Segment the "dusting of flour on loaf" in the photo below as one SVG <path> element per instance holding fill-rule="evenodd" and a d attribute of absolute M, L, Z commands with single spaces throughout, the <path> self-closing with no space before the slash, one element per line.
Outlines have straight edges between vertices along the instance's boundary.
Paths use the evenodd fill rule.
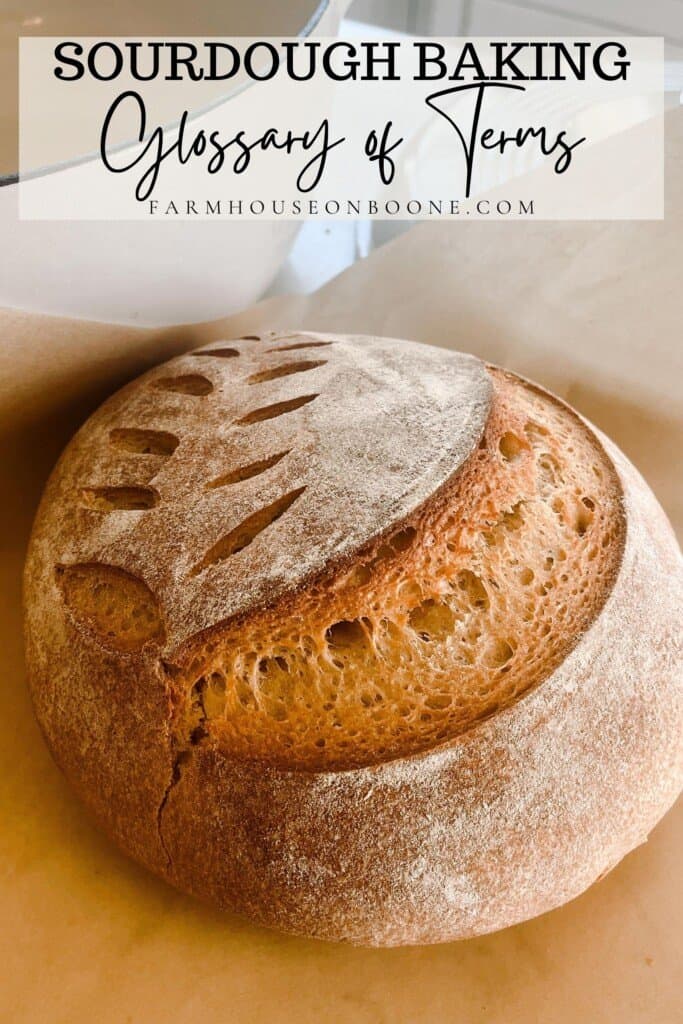
<path fill-rule="evenodd" d="M 179 442 L 167 459 L 148 458 L 150 477 L 160 501 L 142 517 L 132 512 L 93 518 L 86 533 L 63 532 L 61 558 L 67 563 L 96 561 L 121 566 L 144 579 L 165 612 L 168 652 L 195 633 L 295 587 L 333 559 L 343 558 L 414 511 L 465 462 L 482 435 L 493 391 L 484 365 L 473 357 L 391 339 L 289 334 L 269 337 L 266 343 L 248 339 L 229 342 L 239 356 L 211 358 L 211 346 L 175 359 L 141 377 L 109 400 L 89 421 L 86 435 L 76 435 L 63 484 L 64 501 L 79 487 L 116 484 L 145 468 L 143 459 L 121 451 L 110 439 L 129 428 L 167 433 Z M 207 555 L 254 512 L 304 487 L 283 515 L 245 548 L 198 571 Z M 278 455 L 287 453 L 274 467 L 229 489 L 207 486 L 234 468 Z M 279 373 L 284 365 L 290 372 L 267 379 L 268 369 Z M 317 347 L 290 351 L 295 343 Z M 288 403 L 306 402 L 288 410 Z"/>

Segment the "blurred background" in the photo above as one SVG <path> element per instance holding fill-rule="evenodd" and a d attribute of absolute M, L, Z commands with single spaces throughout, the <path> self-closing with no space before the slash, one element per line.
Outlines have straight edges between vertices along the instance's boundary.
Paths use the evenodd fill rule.
<path fill-rule="evenodd" d="M 341 36 L 386 35 L 386 28 L 400 34 L 420 36 L 495 36 L 532 37 L 630 35 L 664 36 L 665 42 L 665 85 L 668 107 L 677 105 L 683 98 L 683 0 L 500 0 L 353 0 L 340 31 Z M 267 293 L 267 297 L 293 292 L 308 292 L 324 284 L 339 273 L 380 246 L 410 229 L 415 224 L 404 221 L 370 221 L 345 224 L 334 222 L 309 222 L 302 228 L 292 251 Z"/>
<path fill-rule="evenodd" d="M 664 36 L 667 41 L 667 58 L 673 60 L 683 58 L 683 3 L 678 0 L 528 0 L 355 0 L 349 11 L 349 17 L 416 35 L 486 35 L 554 36 L 622 34 Z"/>
<path fill-rule="evenodd" d="M 243 222 L 231 220 L 186 222 L 60 221 L 22 219 L 19 214 L 17 141 L 16 60 L 18 37 L 32 34 L 48 36 L 97 35 L 104 37 L 162 35 L 297 35 L 316 37 L 340 35 L 347 38 L 402 36 L 494 36 L 511 39 L 646 35 L 665 37 L 665 86 L 667 107 L 679 106 L 683 85 L 683 0 L 459 0 L 261 0 L 250 4 L 237 0 L 132 0 L 98 5 L 89 0 L 0 0 L 0 236 L 12 239 L 12 245 L 0 247 L 0 306 L 117 323 L 159 325 L 211 319 L 249 308 L 260 299 L 289 294 L 310 294 L 345 270 L 416 225 L 414 221 L 339 222 L 315 220 L 302 225 L 286 221 Z M 46 209 L 51 188 L 79 195 L 68 161 L 62 176 L 58 167 L 40 162 L 21 169 L 44 183 Z M 48 108 L 56 100 L 49 93 L 44 138 L 64 136 L 63 110 Z M 628 105 L 609 122 L 611 135 L 623 131 L 631 124 Z M 659 91 L 647 98 L 649 117 L 654 117 L 661 107 Z M 92 147 L 65 154 L 70 160 L 91 157 Z M 230 96 L 225 96 L 224 117 L 230 117 Z"/>

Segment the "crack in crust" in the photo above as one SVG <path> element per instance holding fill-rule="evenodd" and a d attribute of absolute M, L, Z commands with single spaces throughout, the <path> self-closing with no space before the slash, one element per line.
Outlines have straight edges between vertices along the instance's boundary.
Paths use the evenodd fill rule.
<path fill-rule="evenodd" d="M 163 834 L 163 818 L 166 807 L 173 791 L 181 780 L 183 767 L 189 760 L 195 749 L 209 738 L 207 727 L 208 717 L 204 702 L 204 685 L 201 681 L 192 691 L 189 702 L 183 709 L 184 717 L 184 733 L 182 737 L 170 733 L 169 738 L 169 753 L 172 758 L 171 772 L 157 809 L 156 822 L 159 841 L 166 859 L 167 871 L 172 868 L 172 854 Z M 167 691 L 173 700 L 172 680 L 178 675 L 177 667 L 161 661 L 160 668 L 166 679 Z"/>

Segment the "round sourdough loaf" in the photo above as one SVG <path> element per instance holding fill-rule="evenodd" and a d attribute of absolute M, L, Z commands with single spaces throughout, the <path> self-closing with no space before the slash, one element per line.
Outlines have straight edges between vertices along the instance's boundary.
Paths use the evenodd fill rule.
<path fill-rule="evenodd" d="M 527 381 L 464 355 L 393 339 L 273 333 L 221 342 L 173 360 L 133 382 L 108 401 L 75 436 L 51 477 L 35 523 L 25 576 L 27 661 L 35 709 L 56 761 L 104 829 L 132 856 L 187 892 L 294 933 L 371 945 L 433 942 L 475 935 L 542 913 L 578 895 L 644 839 L 678 794 L 683 776 L 680 619 L 683 575 L 679 550 L 664 514 L 642 479 L 619 451 L 562 402 Z"/>

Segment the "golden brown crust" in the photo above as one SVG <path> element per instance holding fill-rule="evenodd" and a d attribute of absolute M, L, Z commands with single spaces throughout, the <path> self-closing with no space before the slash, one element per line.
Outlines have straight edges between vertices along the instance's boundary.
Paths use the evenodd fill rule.
<path fill-rule="evenodd" d="M 331 563 L 322 573 L 272 603 L 197 635 L 173 654 L 177 714 L 175 728 L 180 749 L 188 749 L 192 736 L 217 745 L 224 754 L 287 768 L 317 770 L 359 767 L 435 747 L 509 704 L 550 675 L 602 608 L 618 570 L 625 536 L 621 489 L 614 468 L 586 426 L 562 405 L 501 371 L 491 369 L 494 389 L 490 415 L 480 444 L 460 470 L 415 512 L 344 561 Z"/>
<path fill-rule="evenodd" d="M 26 576 L 28 665 L 37 715 L 58 762 L 101 824 L 129 853 L 182 888 L 275 926 L 320 937 L 375 944 L 436 941 L 489 931 L 551 908 L 581 891 L 645 837 L 678 792 L 681 782 L 680 638 L 676 629 L 682 586 L 680 555 L 662 511 L 631 466 L 609 445 L 609 459 L 593 435 L 580 424 L 611 474 L 613 545 L 598 592 L 603 595 L 548 664 L 545 681 L 488 717 L 477 716 L 424 753 L 412 749 L 352 770 L 305 770 L 306 762 L 276 767 L 226 742 L 219 716 L 207 714 L 210 692 L 188 693 L 194 675 L 205 679 L 206 643 L 226 641 L 232 627 L 228 615 L 217 630 L 210 619 L 196 638 L 170 621 L 162 594 L 116 580 L 117 605 L 109 602 L 113 571 L 149 579 L 133 556 L 97 579 L 97 607 L 82 609 L 90 562 L 79 545 L 75 572 L 66 539 L 82 530 L 83 509 L 73 510 L 72 458 L 67 452 L 48 490 L 34 532 Z M 356 547 L 335 554 L 317 573 L 309 567 L 268 605 L 257 595 L 237 620 L 245 636 L 257 621 L 272 633 L 280 619 L 300 617 L 321 604 L 344 608 L 363 596 L 343 581 L 397 531 L 416 531 L 382 568 L 382 580 L 424 573 L 412 547 L 453 503 L 458 475 L 431 485 L 430 495 Z M 167 422 L 156 436 L 127 436 L 125 444 L 151 447 L 150 459 L 163 460 L 173 428 Z M 258 464 L 285 450 L 285 444 L 251 452 L 244 465 Z M 76 445 L 76 466 L 87 465 L 88 425 Z M 200 384 L 183 373 L 183 395 L 204 400 Z M 509 375 L 498 375 L 499 389 L 528 387 Z M 623 484 L 628 527 L 624 549 L 619 481 Z M 144 483 L 164 494 L 155 475 Z M 323 344 L 289 338 L 288 345 Z M 484 466 L 471 455 L 474 476 Z M 182 564 L 199 565 L 194 551 Z M 497 421 L 494 402 L 487 429 Z M 209 465 L 206 480 L 220 477 Z"/>

